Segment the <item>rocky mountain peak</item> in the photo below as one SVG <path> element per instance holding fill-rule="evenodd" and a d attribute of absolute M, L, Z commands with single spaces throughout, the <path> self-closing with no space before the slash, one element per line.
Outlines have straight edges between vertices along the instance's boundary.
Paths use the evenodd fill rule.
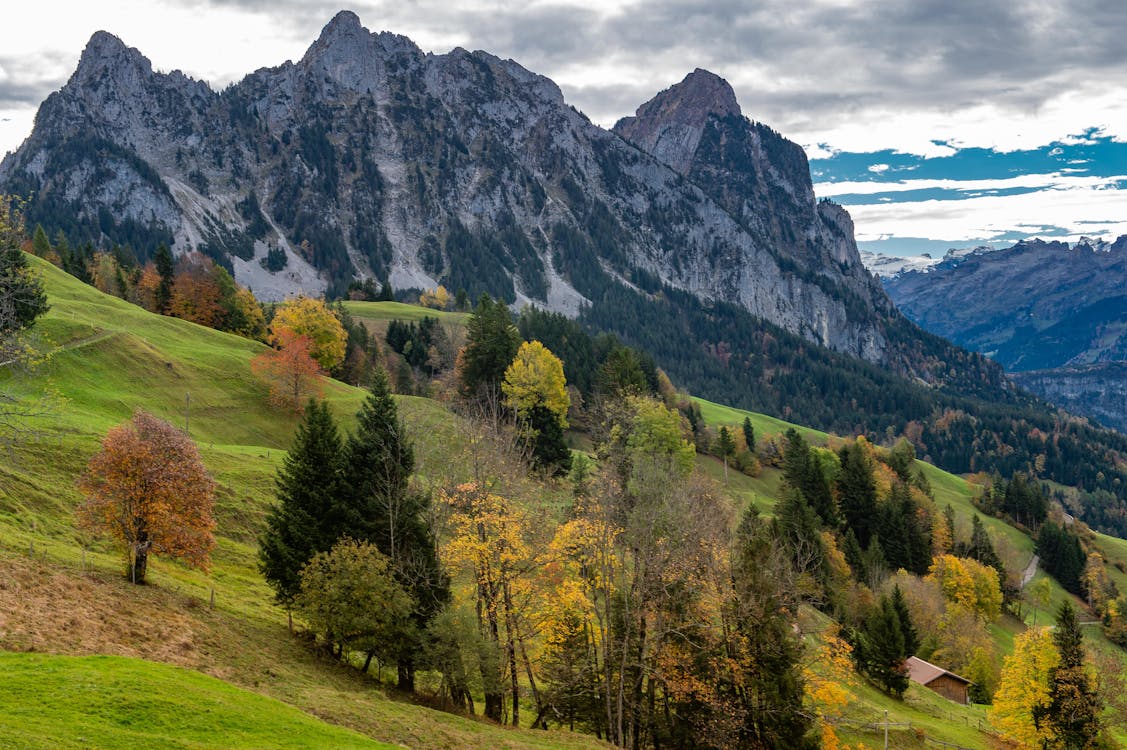
<path fill-rule="evenodd" d="M 77 68 L 72 78 L 73 82 L 83 83 L 93 80 L 101 76 L 103 71 L 113 70 L 116 78 L 126 69 L 131 69 L 135 74 L 148 75 L 152 73 L 151 62 L 136 49 L 127 47 L 121 39 L 107 31 L 97 31 L 91 37 L 82 54 Z"/>
<path fill-rule="evenodd" d="M 703 130 L 710 117 L 740 116 L 742 113 L 733 90 L 726 80 L 709 71 L 697 68 L 677 84 L 661 92 L 638 108 L 634 116 L 621 119 L 614 127 L 614 131 L 684 174 L 688 172 Z"/>

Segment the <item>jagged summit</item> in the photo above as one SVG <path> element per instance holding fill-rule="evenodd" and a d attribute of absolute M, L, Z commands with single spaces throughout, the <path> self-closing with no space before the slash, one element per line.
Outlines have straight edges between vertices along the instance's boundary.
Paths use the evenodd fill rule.
<path fill-rule="evenodd" d="M 726 80 L 707 70 L 697 68 L 680 82 L 661 92 L 638 108 L 634 116 L 622 118 L 614 127 L 614 131 L 661 159 L 683 174 L 687 172 L 703 130 L 710 116 L 740 116 L 742 112 L 732 88 Z"/>
<path fill-rule="evenodd" d="M 699 68 L 648 102 L 610 134 L 569 106 L 553 81 L 482 51 L 424 54 L 410 39 L 386 31 L 371 33 L 353 11 L 334 15 L 300 60 L 258 70 L 219 93 L 176 73 L 157 73 L 140 53 L 106 32 L 93 36 L 74 79 L 41 106 L 32 136 L 0 165 L 0 191 L 32 196 L 29 218 L 52 231 L 65 226 L 73 241 L 130 244 L 142 259 L 163 241 L 178 254 L 199 249 L 226 265 L 238 281 L 270 300 L 299 292 L 345 294 L 352 279 L 388 279 L 395 288 L 462 288 L 473 298 L 486 291 L 518 306 L 529 302 L 573 315 L 643 278 L 707 299 L 732 301 L 750 313 L 828 347 L 883 362 L 888 344 L 882 322 L 888 300 L 861 269 L 848 216 L 843 209 L 816 206 L 806 159 L 800 147 L 744 116 L 725 79 Z"/>

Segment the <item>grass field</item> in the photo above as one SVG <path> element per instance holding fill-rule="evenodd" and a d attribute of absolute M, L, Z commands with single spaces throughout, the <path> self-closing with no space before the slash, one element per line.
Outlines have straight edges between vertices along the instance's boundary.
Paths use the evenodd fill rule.
<path fill-rule="evenodd" d="M 290 706 L 193 671 L 136 659 L 111 656 L 79 657 L 0 653 L 0 671 L 6 676 L 0 683 L 0 735 L 8 747 L 49 750 L 96 747 L 108 750 L 144 747 L 181 748 L 188 750 L 329 748 L 372 750 L 394 747 L 343 728 L 332 726 Z"/>

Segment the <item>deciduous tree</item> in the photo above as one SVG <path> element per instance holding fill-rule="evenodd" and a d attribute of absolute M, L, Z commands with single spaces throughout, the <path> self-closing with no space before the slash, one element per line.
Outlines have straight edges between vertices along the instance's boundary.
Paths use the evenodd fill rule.
<path fill-rule="evenodd" d="M 338 658 L 345 658 L 350 651 L 363 651 L 369 654 L 396 651 L 396 641 L 412 609 L 411 598 L 396 581 L 388 558 L 372 544 L 343 538 L 334 545 L 330 551 L 317 553 L 301 571 L 300 588 L 295 600 L 296 610 L 330 647 L 334 647 Z"/>
<path fill-rule="evenodd" d="M 347 335 L 340 321 L 323 301 L 307 297 L 300 297 L 286 301 L 277 311 L 270 325 L 272 343 L 280 343 L 288 332 L 293 335 L 307 337 L 309 341 L 309 353 L 324 371 L 330 371 L 344 360 L 347 339 Z"/>
<path fill-rule="evenodd" d="M 514 411 L 523 428 L 535 462 L 540 466 L 554 470 L 567 470 L 571 453 L 564 442 L 563 430 L 567 427 L 567 413 L 570 406 L 562 362 L 538 340 L 521 344 L 516 356 L 507 369 L 501 386 L 506 405 Z"/>
<path fill-rule="evenodd" d="M 209 565 L 215 524 L 212 513 L 215 484 L 208 473 L 192 440 L 172 425 L 142 410 L 137 410 L 132 419 L 111 429 L 103 440 L 101 451 L 92 458 L 79 484 L 87 499 L 78 509 L 79 525 L 96 533 L 107 535 L 126 549 L 129 577 L 137 584 L 145 583 L 149 553 L 168 556 L 205 570 Z"/>
<path fill-rule="evenodd" d="M 1055 649 L 1049 628 L 1043 627 L 1029 629 L 1015 638 L 1013 653 L 1004 660 L 998 687 L 994 695 L 994 703 L 987 713 L 991 724 L 1001 735 L 1025 750 L 1039 750 L 1049 738 L 1048 727 L 1038 727 L 1034 720 L 1034 711 L 1043 709 L 1049 702 L 1049 673 L 1059 662 L 1059 655 Z"/>
<path fill-rule="evenodd" d="M 311 354 L 311 344 L 309 338 L 284 328 L 274 337 L 280 348 L 268 350 L 256 356 L 251 362 L 252 373 L 268 385 L 270 402 L 280 408 L 285 408 L 297 413 L 308 398 L 319 396 L 321 391 L 320 368 Z"/>

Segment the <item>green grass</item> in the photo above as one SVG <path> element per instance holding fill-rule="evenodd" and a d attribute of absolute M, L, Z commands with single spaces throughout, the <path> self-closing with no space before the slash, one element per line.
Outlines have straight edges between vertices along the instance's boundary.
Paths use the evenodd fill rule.
<path fill-rule="evenodd" d="M 189 670 L 140 660 L 111 656 L 79 657 L 0 653 L 0 706 L 0 745 L 30 750 L 74 748 L 132 749 L 139 747 L 181 748 L 188 750 L 254 748 L 335 748 L 376 749 L 393 747 L 344 728 L 332 726 L 279 701 L 231 686 L 220 680 Z"/>
<path fill-rule="evenodd" d="M 434 317 L 441 321 L 462 325 L 469 319 L 469 313 L 441 311 L 397 302 L 381 302 L 347 301 L 343 303 L 346 310 L 356 319 L 366 321 L 387 321 L 396 320 L 417 322 L 427 317 Z"/>
<path fill-rule="evenodd" d="M 756 438 L 760 440 L 769 435 L 780 435 L 792 428 L 796 430 L 809 442 L 814 444 L 825 445 L 829 439 L 829 435 L 823 432 L 784 421 L 770 416 L 726 406 L 705 400 L 694 396 L 693 401 L 700 407 L 702 416 L 707 424 L 715 426 L 741 427 L 745 418 L 750 418 L 754 429 Z"/>

